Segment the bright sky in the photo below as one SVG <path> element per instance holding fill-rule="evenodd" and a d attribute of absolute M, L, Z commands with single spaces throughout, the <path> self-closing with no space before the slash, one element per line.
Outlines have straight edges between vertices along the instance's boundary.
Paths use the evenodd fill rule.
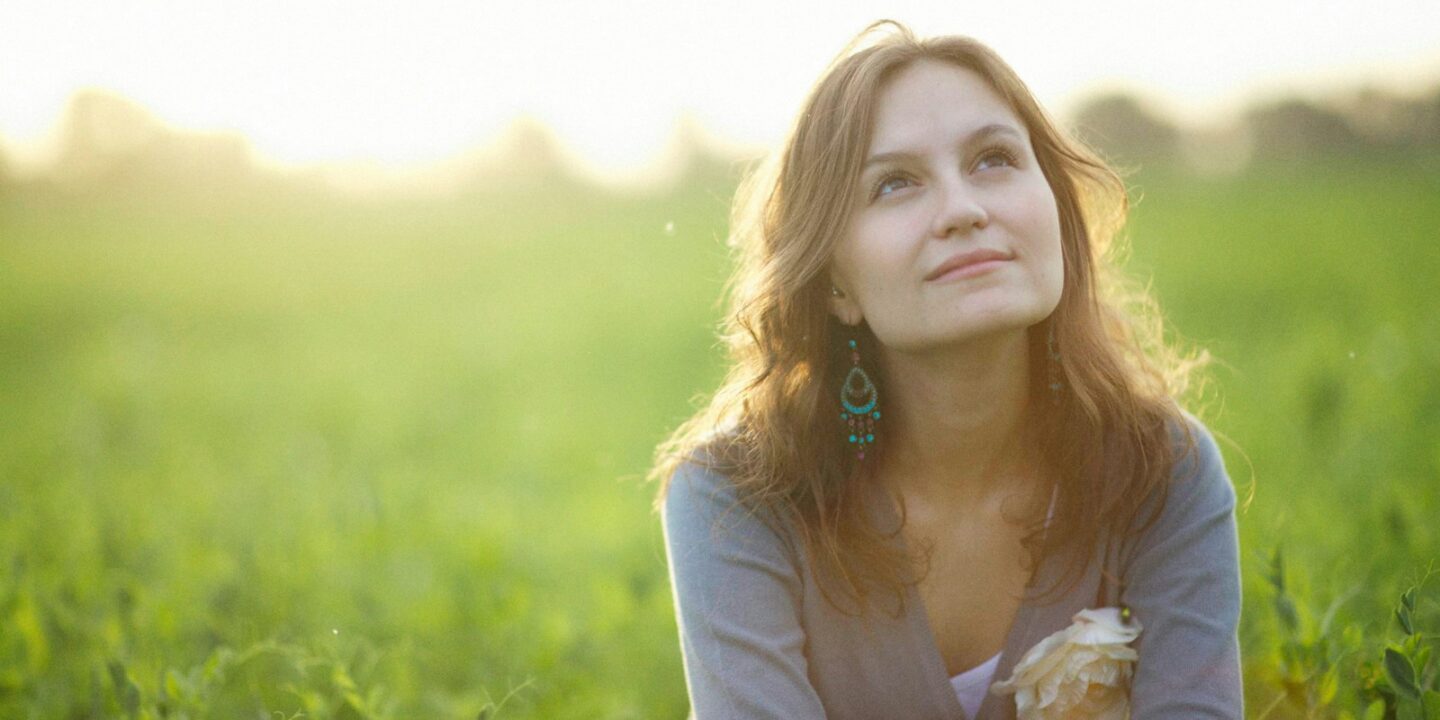
<path fill-rule="evenodd" d="M 880 15 L 902 20 L 922 34 L 960 33 L 979 37 L 1008 60 L 1046 104 L 1059 111 L 1096 89 L 1123 88 L 1143 93 L 1184 123 L 1223 119 L 1250 101 L 1286 89 L 1316 98 L 1363 81 L 1405 93 L 1440 85 L 1440 6 L 1432 0 L 1304 1 L 1228 0 L 1176 3 L 1130 0 L 1038 3 L 1025 0 L 862 2 L 843 0 L 684 2 L 583 1 L 305 0 L 7 0 L 0 32 L 0 135 L 11 158 L 35 159 L 70 94 L 84 85 L 108 88 L 133 98 L 172 126 L 242 132 L 263 158 L 288 164 L 365 160 L 394 165 L 434 162 L 486 143 L 522 112 L 549 124 L 591 173 L 614 176 L 635 172 L 655 161 L 681 113 L 689 113 L 720 139 L 748 147 L 776 142 L 815 76 L 852 35 Z"/>

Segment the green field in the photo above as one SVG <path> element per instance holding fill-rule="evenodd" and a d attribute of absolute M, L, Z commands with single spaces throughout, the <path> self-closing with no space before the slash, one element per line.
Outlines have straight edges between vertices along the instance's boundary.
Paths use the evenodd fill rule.
<path fill-rule="evenodd" d="M 720 379 L 723 357 L 713 335 L 729 261 L 723 242 L 729 188 L 710 184 L 642 198 L 571 189 L 450 200 L 370 202 L 252 197 L 209 206 L 175 202 L 68 199 L 42 191 L 0 190 L 0 718 L 683 718 L 687 704 L 659 527 L 643 477 L 654 447 Z M 1214 181 L 1160 174 L 1137 176 L 1130 269 L 1152 283 L 1177 333 L 1218 358 L 1197 411 L 1216 432 L 1242 496 L 1254 495 L 1240 517 L 1246 593 L 1242 632 L 1250 709 L 1257 718 L 1360 716 L 1373 699 L 1384 645 L 1403 636 L 1392 611 L 1440 553 L 1440 162 L 1388 160 L 1266 170 Z M 1421 586 L 1413 621 L 1432 640 L 1440 628 L 1440 579 Z M 1269 575 L 1274 551 L 1283 547 L 1287 590 L 1278 596 Z"/>

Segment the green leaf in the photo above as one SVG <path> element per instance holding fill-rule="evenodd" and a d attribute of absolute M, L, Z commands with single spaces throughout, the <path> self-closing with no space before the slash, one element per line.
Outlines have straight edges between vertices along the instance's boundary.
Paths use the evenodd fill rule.
<path fill-rule="evenodd" d="M 139 710 L 141 700 L 139 687 L 130 677 L 123 663 L 113 659 L 108 665 L 109 672 L 118 698 L 127 714 L 133 717 Z"/>
<path fill-rule="evenodd" d="M 332 682 L 339 690 L 352 692 L 357 689 L 357 685 L 343 667 L 337 665 L 332 668 L 331 679 Z"/>
<path fill-rule="evenodd" d="M 1367 707 L 1364 713 L 1363 720 L 1383 720 L 1385 713 L 1385 704 L 1383 700 L 1375 700 Z"/>
<path fill-rule="evenodd" d="M 368 716 L 363 710 L 355 705 L 352 698 L 347 698 L 337 709 L 334 715 L 335 720 L 363 720 Z"/>
<path fill-rule="evenodd" d="M 1424 693 L 1423 702 L 1425 713 L 1425 720 L 1440 720 L 1440 693 L 1433 690 L 1428 690 Z"/>
<path fill-rule="evenodd" d="M 1408 657 L 1414 657 L 1416 653 L 1419 649 L 1421 644 L 1421 636 L 1417 634 L 1407 636 L 1402 640 L 1400 645 L 1402 649 L 1401 652 Z"/>
<path fill-rule="evenodd" d="M 1289 597 L 1285 595 L 1278 595 L 1275 599 L 1275 608 L 1288 634 L 1293 635 L 1298 631 L 1299 621 L 1295 605 Z"/>
<path fill-rule="evenodd" d="M 25 677 L 17 668 L 5 668 L 0 670 L 0 699 L 6 695 L 17 691 L 25 686 Z"/>
<path fill-rule="evenodd" d="M 1337 692 L 1338 688 L 1338 668 L 1333 666 L 1322 675 L 1318 688 L 1318 693 L 1320 704 L 1330 704 Z"/>
<path fill-rule="evenodd" d="M 1418 698 L 1400 698 L 1397 703 L 1396 720 L 1425 720 L 1421 704 Z"/>
<path fill-rule="evenodd" d="M 1270 562 L 1270 572 L 1267 578 L 1278 594 L 1285 595 L 1285 579 L 1283 555 L 1281 548 L 1277 546 L 1272 554 Z"/>
<path fill-rule="evenodd" d="M 204 664 L 202 678 L 207 685 L 219 685 L 224 683 L 229 669 L 234 657 L 234 651 L 227 647 L 222 647 L 211 653 Z"/>
<path fill-rule="evenodd" d="M 1385 665 L 1387 673 L 1398 694 L 1404 697 L 1418 700 L 1420 696 L 1419 690 L 1416 685 L 1414 669 L 1408 659 L 1392 647 L 1387 647 L 1385 651 Z"/>
<path fill-rule="evenodd" d="M 189 694 L 186 689 L 187 684 L 181 675 L 172 669 L 165 671 L 163 686 L 164 696 L 169 699 L 178 699 L 186 697 Z"/>
<path fill-rule="evenodd" d="M 1413 612 L 1415 608 L 1415 604 L 1416 588 L 1413 587 L 1402 594 L 1401 601 L 1402 605 L 1408 610 Z"/>
<path fill-rule="evenodd" d="M 1346 646 L 1351 647 L 1358 647 L 1364 644 L 1365 636 L 1363 631 L 1357 626 L 1352 624 L 1345 627 L 1342 633 L 1343 640 Z"/>
<path fill-rule="evenodd" d="M 51 649 L 45 631 L 45 626 L 38 607 L 28 592 L 22 594 L 17 602 L 17 606 L 11 618 L 13 629 L 17 631 L 24 642 L 28 663 L 32 673 L 39 674 L 48 664 Z"/>
<path fill-rule="evenodd" d="M 1318 635 L 1324 638 L 1332 635 L 1331 627 L 1340 609 L 1348 600 L 1359 592 L 1358 588 L 1352 587 L 1344 593 L 1333 599 L 1327 608 L 1320 622 L 1318 629 Z"/>
<path fill-rule="evenodd" d="M 1408 636 L 1415 634 L 1411 620 L 1410 610 L 1402 606 L 1396 610 L 1396 616 L 1402 628 Z"/>

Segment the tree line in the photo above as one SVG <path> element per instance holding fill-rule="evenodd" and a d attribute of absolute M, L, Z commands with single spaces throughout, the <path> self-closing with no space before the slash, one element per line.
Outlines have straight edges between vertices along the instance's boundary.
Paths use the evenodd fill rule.
<path fill-rule="evenodd" d="M 1162 168 L 1206 172 L 1237 171 L 1257 163 L 1289 163 L 1380 154 L 1398 157 L 1440 157 L 1440 85 L 1419 97 L 1409 97 L 1367 87 L 1325 102 L 1289 97 L 1253 105 L 1226 127 L 1187 129 L 1132 94 L 1106 94 L 1083 102 L 1068 120 L 1078 135 L 1123 169 L 1140 170 Z M 172 129 L 136 102 L 107 91 L 91 89 L 74 94 L 60 118 L 58 146 L 50 164 L 40 172 L 23 175 L 0 153 L 0 191 L 52 189 L 70 194 L 127 195 L 174 195 L 215 200 L 266 193 L 324 192 L 325 169 L 283 173 L 256 165 L 249 143 L 238 133 L 205 133 Z M 495 148 L 463 154 L 448 166 L 443 176 L 452 193 L 483 194 L 498 190 L 501 176 L 507 189 L 578 184 L 554 135 L 536 120 L 519 118 Z M 747 158 L 724 158 L 703 141 L 704 134 L 690 119 L 678 126 L 670 147 L 684 166 L 679 181 L 722 185 L 733 180 Z"/>

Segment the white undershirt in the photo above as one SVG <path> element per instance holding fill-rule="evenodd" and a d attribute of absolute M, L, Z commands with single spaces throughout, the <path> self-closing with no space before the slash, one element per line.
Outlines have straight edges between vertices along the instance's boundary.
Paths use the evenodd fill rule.
<path fill-rule="evenodd" d="M 985 697 L 1001 656 L 999 651 L 994 656 L 977 666 L 952 677 L 950 682 L 968 718 L 974 718 Z"/>
<path fill-rule="evenodd" d="M 951 678 L 950 682 L 968 718 L 974 718 L 987 693 L 1002 654 L 1003 650 L 984 662 Z M 1053 515 L 1058 494 L 1058 486 L 1052 494 L 1045 523 L 1045 530 L 1047 530 Z"/>

